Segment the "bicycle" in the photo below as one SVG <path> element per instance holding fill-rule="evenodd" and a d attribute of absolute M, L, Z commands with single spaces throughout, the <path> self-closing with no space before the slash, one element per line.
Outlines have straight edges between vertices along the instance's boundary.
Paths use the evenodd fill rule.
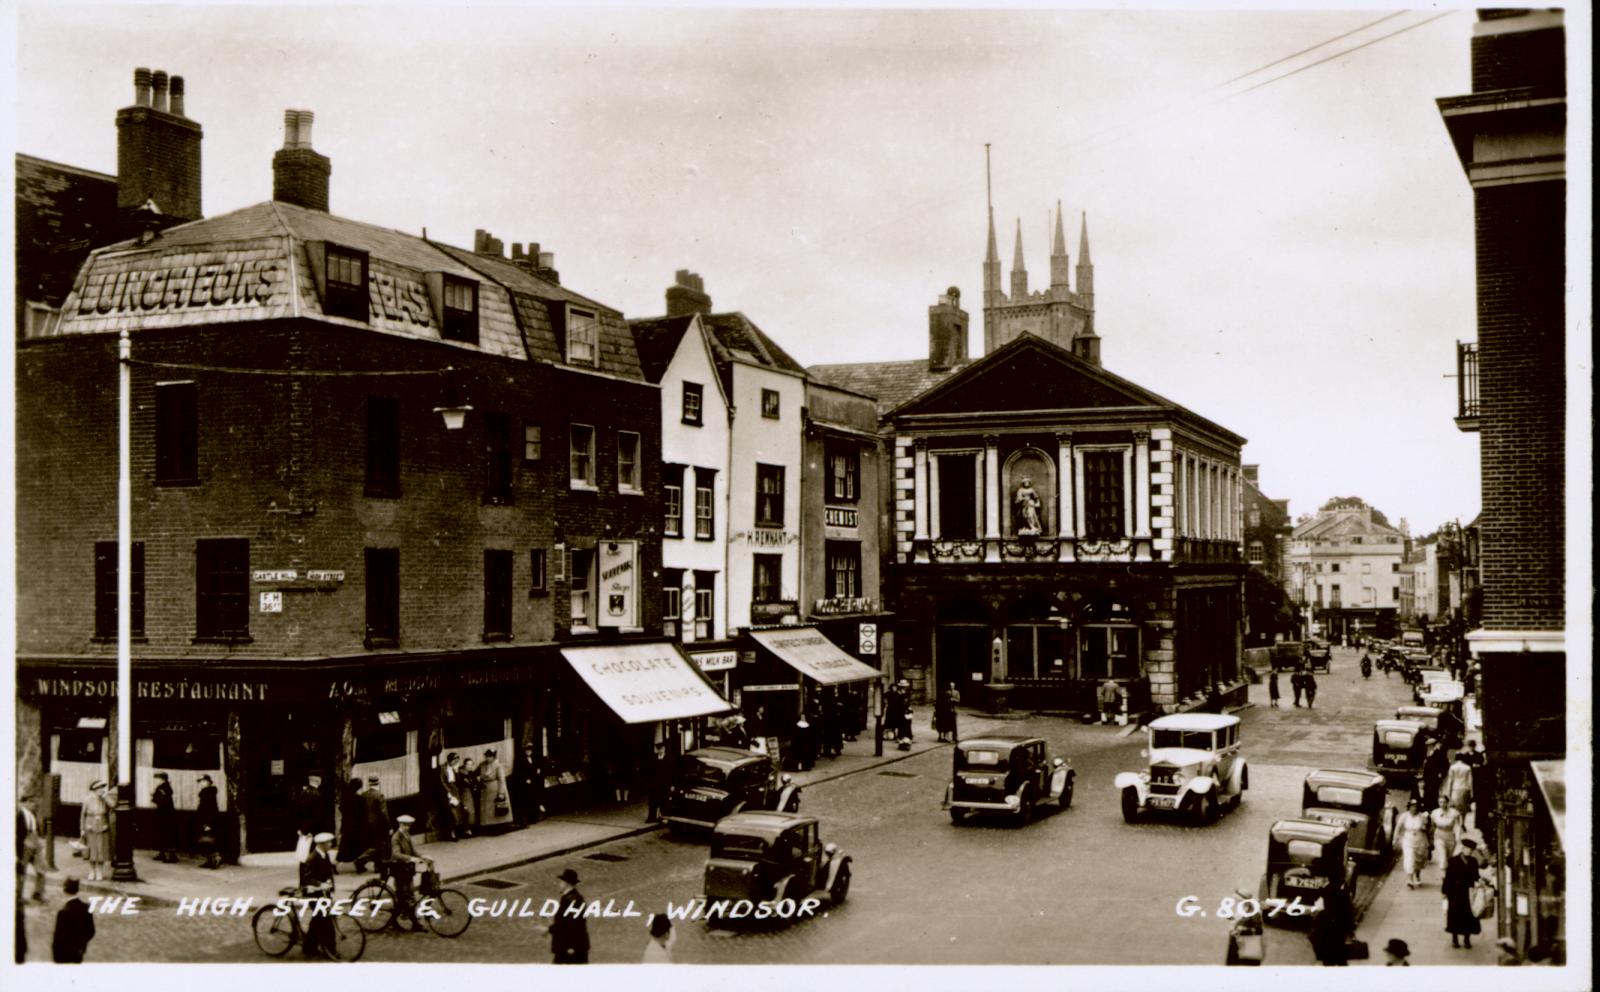
<path fill-rule="evenodd" d="M 449 939 L 460 936 L 470 925 L 472 918 L 468 910 L 468 897 L 460 890 L 443 887 L 430 859 L 423 859 L 426 869 L 417 871 L 415 883 L 416 902 L 403 905 L 397 896 L 397 887 L 388 883 L 392 875 L 388 868 L 355 890 L 353 900 L 367 900 L 368 907 L 382 905 L 383 909 L 356 918 L 361 929 L 369 933 L 377 933 L 397 926 L 398 917 L 404 916 L 410 918 L 413 930 L 420 921 L 436 935 Z"/>
<path fill-rule="evenodd" d="M 258 949 L 270 957 L 283 957 L 296 945 L 306 940 L 307 932 L 300 922 L 300 913 L 294 909 L 284 913 L 274 904 L 261 907 L 252 918 L 252 934 Z M 328 915 L 330 925 L 327 941 L 321 949 L 324 955 L 334 961 L 351 963 L 359 960 L 365 952 L 366 932 L 354 917 L 343 915 Z M 293 886 L 279 890 L 280 896 L 295 898 L 307 897 L 301 888 Z"/>

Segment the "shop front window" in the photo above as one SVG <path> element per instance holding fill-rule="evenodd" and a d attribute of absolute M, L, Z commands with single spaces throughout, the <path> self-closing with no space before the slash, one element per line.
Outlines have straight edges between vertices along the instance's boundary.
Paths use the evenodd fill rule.
<path fill-rule="evenodd" d="M 1009 626 L 1006 632 L 1006 677 L 1009 682 L 1021 679 L 1056 678 L 1065 677 L 1067 670 L 1067 652 L 1062 630 L 1056 624 L 1026 624 Z"/>
<path fill-rule="evenodd" d="M 1079 677 L 1086 679 L 1134 679 L 1140 675 L 1137 628 L 1130 626 L 1089 626 L 1080 630 L 1080 664 Z"/>

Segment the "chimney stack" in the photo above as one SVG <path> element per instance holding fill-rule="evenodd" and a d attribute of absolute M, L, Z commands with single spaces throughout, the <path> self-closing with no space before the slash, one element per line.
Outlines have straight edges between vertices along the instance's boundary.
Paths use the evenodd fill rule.
<path fill-rule="evenodd" d="M 928 366 L 930 372 L 947 371 L 968 359 L 968 314 L 960 307 L 960 290 L 952 285 L 936 304 L 928 308 L 929 334 L 929 353 Z"/>
<path fill-rule="evenodd" d="M 184 86 L 182 77 L 169 77 L 165 71 L 141 67 L 134 70 L 134 102 L 118 111 L 115 119 L 118 135 L 118 211 L 129 225 L 130 235 L 153 225 L 162 227 L 201 218 L 201 144 L 203 133 L 200 125 L 184 116 Z M 154 203 L 157 214 L 144 211 L 146 203 Z"/>
<path fill-rule="evenodd" d="M 1247 464 L 1241 466 L 1241 471 L 1246 480 L 1252 484 L 1259 486 L 1258 471 L 1259 473 L 1259 465 L 1251 465 Z"/>
<path fill-rule="evenodd" d="M 311 148 L 311 132 L 314 113 L 308 110 L 286 110 L 284 114 L 285 145 L 273 156 L 273 200 L 324 212 L 329 210 L 329 180 L 331 173 L 331 161 Z"/>
<path fill-rule="evenodd" d="M 675 284 L 666 290 L 667 316 L 682 316 L 692 314 L 708 315 L 711 311 L 711 298 L 704 291 L 703 280 L 699 275 L 688 270 L 678 270 L 675 274 Z"/>

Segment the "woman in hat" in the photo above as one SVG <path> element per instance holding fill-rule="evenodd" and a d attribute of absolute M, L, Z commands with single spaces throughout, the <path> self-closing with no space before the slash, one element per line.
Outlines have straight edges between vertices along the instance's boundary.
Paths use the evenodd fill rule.
<path fill-rule="evenodd" d="M 1391 938 L 1383 948 L 1386 959 L 1386 966 L 1409 966 L 1409 947 L 1403 939 Z"/>
<path fill-rule="evenodd" d="M 499 762 L 496 750 L 491 748 L 485 751 L 483 759 L 477 770 L 479 784 L 477 820 L 480 829 L 488 833 L 488 828 L 502 828 L 511 822 L 513 814 L 504 771 Z"/>
<path fill-rule="evenodd" d="M 1421 875 L 1430 847 L 1430 821 L 1423 812 L 1420 800 L 1413 798 L 1408 805 L 1407 811 L 1398 818 L 1395 827 L 1401 851 L 1403 868 L 1409 888 L 1421 885 Z"/>
<path fill-rule="evenodd" d="M 1461 841 L 1464 825 L 1462 814 L 1441 796 L 1437 807 L 1430 815 L 1433 839 L 1434 860 L 1441 869 L 1445 867 Z"/>
<path fill-rule="evenodd" d="M 1477 843 L 1469 838 L 1461 840 L 1461 846 L 1448 861 L 1441 889 L 1445 898 L 1445 930 L 1451 934 L 1453 947 L 1471 948 L 1471 936 L 1480 932 L 1481 926 L 1471 904 L 1471 893 L 1480 876 L 1479 866 L 1473 854 Z"/>
<path fill-rule="evenodd" d="M 106 796 L 107 786 L 103 780 L 97 780 L 91 786 L 89 795 L 84 802 L 80 818 L 82 838 L 86 848 L 86 857 L 90 866 L 90 881 L 106 880 L 106 865 L 111 861 L 111 806 Z"/>

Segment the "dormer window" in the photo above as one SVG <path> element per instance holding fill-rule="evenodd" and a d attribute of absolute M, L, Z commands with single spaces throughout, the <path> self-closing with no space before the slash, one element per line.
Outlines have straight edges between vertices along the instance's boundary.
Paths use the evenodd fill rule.
<path fill-rule="evenodd" d="M 447 340 L 476 344 L 478 340 L 478 286 L 475 282 L 446 275 L 443 281 L 442 337 Z"/>
<path fill-rule="evenodd" d="M 368 255 L 364 252 L 330 244 L 326 248 L 326 276 L 323 309 L 328 316 L 342 317 L 363 322 L 369 322 Z"/>
<path fill-rule="evenodd" d="M 570 364 L 592 366 L 597 366 L 598 344 L 598 321 L 594 312 L 569 308 L 567 323 L 567 359 Z"/>

